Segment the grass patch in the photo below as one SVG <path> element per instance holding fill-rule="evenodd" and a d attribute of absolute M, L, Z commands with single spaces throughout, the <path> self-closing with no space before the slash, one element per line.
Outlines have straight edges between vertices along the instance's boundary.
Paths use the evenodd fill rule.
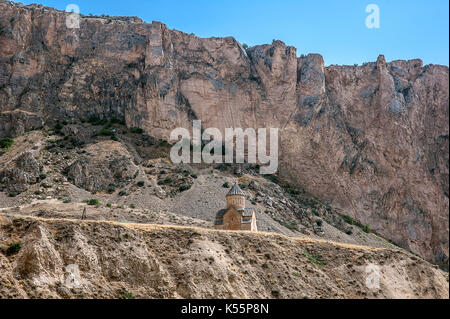
<path fill-rule="evenodd" d="M 126 290 L 122 290 L 121 293 L 121 297 L 119 298 L 124 299 L 134 299 L 136 298 L 134 294 L 133 293 Z"/>
<path fill-rule="evenodd" d="M 320 267 L 326 264 L 326 263 L 320 255 L 314 255 L 307 252 L 308 251 L 303 251 L 303 256 L 304 256 L 314 264 Z"/>

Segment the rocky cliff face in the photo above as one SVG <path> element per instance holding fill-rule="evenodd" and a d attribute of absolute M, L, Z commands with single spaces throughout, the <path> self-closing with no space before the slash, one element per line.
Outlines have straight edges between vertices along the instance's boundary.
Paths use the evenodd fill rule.
<path fill-rule="evenodd" d="M 420 60 L 386 62 L 382 55 L 375 63 L 367 63 L 362 66 L 325 66 L 322 56 L 313 54 L 298 58 L 296 49 L 278 41 L 245 50 L 233 37 L 204 39 L 173 30 L 158 22 L 147 24 L 138 20 L 83 18 L 79 29 L 67 29 L 66 14 L 49 8 L 0 2 L 0 136 L 16 136 L 35 128 L 54 125 L 57 120 L 95 116 L 124 119 L 128 127 L 140 127 L 152 136 L 166 138 L 174 127 L 191 127 L 193 119 L 200 119 L 205 127 L 278 127 L 280 131 L 280 175 L 299 184 L 308 191 L 366 224 L 382 235 L 430 260 L 444 265 L 448 264 L 449 152 L 448 129 L 448 67 L 435 65 L 423 66 Z"/>

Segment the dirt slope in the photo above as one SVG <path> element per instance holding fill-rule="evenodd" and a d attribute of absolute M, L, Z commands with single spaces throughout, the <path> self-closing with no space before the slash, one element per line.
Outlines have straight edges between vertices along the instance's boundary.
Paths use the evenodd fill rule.
<path fill-rule="evenodd" d="M 373 248 L 306 239 L 293 239 L 280 235 L 263 233 L 225 232 L 195 228 L 94 221 L 57 220 L 1 214 L 0 219 L 0 270 L 0 298 L 7 298 L 165 298 L 449 298 L 448 276 L 424 260 L 397 250 Z M 366 267 L 371 263 L 379 265 L 381 272 L 380 289 L 370 289 L 366 287 Z M 18 253 L 7 249 L 13 241 L 23 243 Z"/>

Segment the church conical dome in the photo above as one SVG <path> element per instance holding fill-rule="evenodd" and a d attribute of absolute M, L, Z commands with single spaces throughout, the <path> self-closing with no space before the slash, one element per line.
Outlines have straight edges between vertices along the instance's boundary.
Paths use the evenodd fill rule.
<path fill-rule="evenodd" d="M 236 182 L 232 188 L 230 190 L 227 195 L 227 196 L 238 195 L 245 196 L 245 194 L 239 186 L 237 182 Z"/>

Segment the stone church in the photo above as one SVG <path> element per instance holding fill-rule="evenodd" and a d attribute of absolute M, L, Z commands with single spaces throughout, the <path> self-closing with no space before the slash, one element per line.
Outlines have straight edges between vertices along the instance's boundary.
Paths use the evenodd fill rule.
<path fill-rule="evenodd" d="M 253 208 L 246 208 L 245 205 L 246 195 L 242 190 L 236 182 L 226 196 L 227 208 L 218 211 L 215 221 L 215 228 L 223 230 L 236 230 L 257 231 L 256 214 Z"/>

